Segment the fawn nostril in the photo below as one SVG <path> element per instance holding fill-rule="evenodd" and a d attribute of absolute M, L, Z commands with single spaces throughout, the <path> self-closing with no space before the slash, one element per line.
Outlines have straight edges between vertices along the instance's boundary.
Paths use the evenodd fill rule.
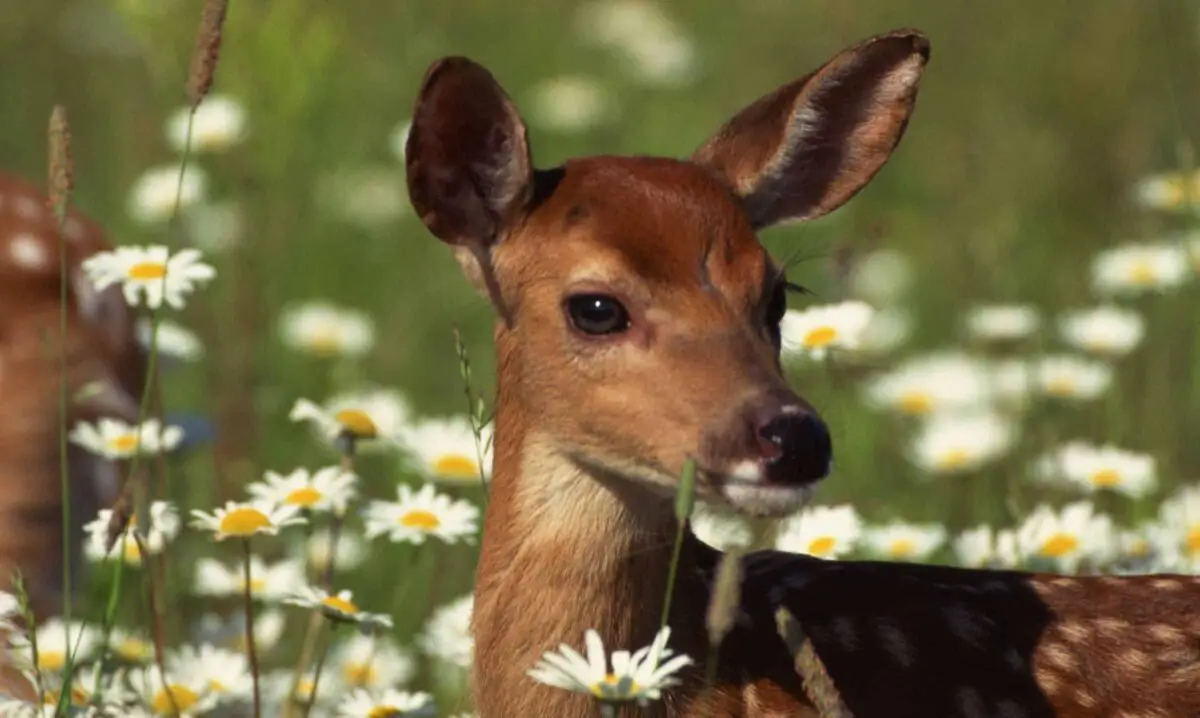
<path fill-rule="evenodd" d="M 780 483 L 809 483 L 818 481 L 827 475 L 832 461 L 832 443 L 826 424 L 812 411 L 781 411 L 758 427 L 757 437 L 768 479 Z"/>

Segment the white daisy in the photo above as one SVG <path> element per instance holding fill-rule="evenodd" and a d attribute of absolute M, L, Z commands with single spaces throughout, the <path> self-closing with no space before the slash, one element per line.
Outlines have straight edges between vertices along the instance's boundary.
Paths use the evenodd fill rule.
<path fill-rule="evenodd" d="M 471 623 L 473 608 L 473 595 L 467 594 L 436 609 L 432 612 L 419 639 L 420 648 L 427 654 L 445 663 L 462 668 L 468 668 L 473 664 L 474 644 Z"/>
<path fill-rule="evenodd" d="M 1018 412 L 1028 408 L 1033 395 L 1040 388 L 1037 379 L 1037 365 L 1032 359 L 1005 359 L 989 363 L 990 390 L 993 404 L 998 408 L 1006 412 Z"/>
<path fill-rule="evenodd" d="M 1170 172 L 1148 176 L 1138 181 L 1134 187 L 1133 194 L 1136 201 L 1146 208 L 1157 210 L 1185 211 L 1200 202 L 1200 172 L 1193 175 L 1189 182 L 1185 181 L 1185 175 L 1180 172 Z"/>
<path fill-rule="evenodd" d="M 445 418 L 433 418 L 418 420 L 404 430 L 404 446 L 423 477 L 440 483 L 478 485 L 481 479 L 481 468 L 479 462 L 479 450 L 470 419 L 464 415 Z M 484 462 L 483 477 L 490 477 L 492 458 L 492 431 L 490 426 L 483 426 L 480 433 L 480 439 Z"/>
<path fill-rule="evenodd" d="M 862 334 L 871 321 L 875 311 L 865 302 L 852 300 L 836 304 L 812 307 L 801 310 L 788 310 L 781 321 L 781 343 L 784 354 L 790 356 L 808 356 L 815 359 L 823 359 L 831 350 L 844 349 L 854 350 L 859 345 Z"/>
<path fill-rule="evenodd" d="M 159 318 L 157 334 L 154 338 L 157 344 L 157 350 L 160 354 L 186 361 L 196 360 L 204 356 L 204 347 L 198 336 L 178 323 Z M 138 341 L 145 348 L 149 350 L 153 332 L 152 324 L 149 318 L 143 317 L 137 320 L 135 330 Z"/>
<path fill-rule="evenodd" d="M 1126 354 L 1141 342 L 1145 331 L 1145 322 L 1141 315 L 1134 311 L 1110 305 L 1103 305 L 1093 309 L 1066 313 L 1059 320 L 1059 331 L 1065 341 L 1074 347 L 1093 354 L 1105 356 L 1117 356 Z"/>
<path fill-rule="evenodd" d="M 1013 341 L 1027 338 L 1037 332 L 1041 323 L 1041 316 L 1036 308 L 1027 304 L 1013 304 L 1011 305 L 994 305 L 975 307 L 968 312 L 965 319 L 967 331 L 972 337 L 986 341 Z"/>
<path fill-rule="evenodd" d="M 332 545 L 332 534 L 328 528 L 322 528 L 315 531 L 300 543 L 295 546 L 292 552 L 298 560 L 306 563 L 311 570 L 317 573 L 323 573 L 330 559 L 331 549 L 337 552 L 333 554 L 336 568 L 343 570 L 351 570 L 361 565 L 368 555 L 367 546 L 359 535 L 344 529 L 338 532 L 336 547 Z"/>
<path fill-rule="evenodd" d="M 361 689 L 356 690 L 346 695 L 338 705 L 337 709 L 339 718 L 381 718 L 391 716 L 402 718 L 436 715 L 436 708 L 431 695 L 423 692 L 412 693 L 394 690 L 389 688 L 378 693 L 374 693 Z"/>
<path fill-rule="evenodd" d="M 646 85 L 666 87 L 682 87 L 694 81 L 699 73 L 698 53 L 694 43 L 684 34 L 676 32 L 645 39 L 633 38 L 616 49 L 624 60 L 629 74 Z"/>
<path fill-rule="evenodd" d="M 616 102 L 598 81 L 587 76 L 563 75 L 544 80 L 531 90 L 528 104 L 531 121 L 542 128 L 563 133 L 574 133 L 586 131 L 615 119 L 617 112 Z"/>
<path fill-rule="evenodd" d="M 754 537 L 750 526 L 745 519 L 736 514 L 703 504 L 697 504 L 689 520 L 689 525 L 693 534 L 702 542 L 721 551 L 728 551 L 736 548 L 745 549 L 751 545 Z"/>
<path fill-rule="evenodd" d="M 324 357 L 362 357 L 373 348 L 375 341 L 374 323 L 367 313 L 323 301 L 311 301 L 286 307 L 280 316 L 280 333 L 285 344 L 302 352 Z"/>
<path fill-rule="evenodd" d="M 1096 513 L 1093 505 L 1086 500 L 1069 504 L 1058 511 L 1046 505 L 1039 505 L 1017 530 L 1018 551 L 1026 560 L 1049 562 L 1057 571 L 1074 572 L 1083 561 L 1102 563 L 1108 560 L 1115 551 L 1112 521 L 1108 516 Z"/>
<path fill-rule="evenodd" d="M 155 658 L 155 647 L 151 638 L 139 632 L 118 627 L 113 627 L 108 639 L 107 649 L 111 654 L 127 664 L 138 665 L 146 665 Z"/>
<path fill-rule="evenodd" d="M 219 702 L 245 701 L 252 696 L 252 678 L 245 653 L 218 647 L 208 644 L 183 645 L 167 655 L 166 662 L 169 674 L 194 676 L 197 683 L 206 687 L 208 692 L 214 694 Z"/>
<path fill-rule="evenodd" d="M 407 214 L 411 210 L 403 172 L 390 165 L 341 168 L 321 178 L 316 187 L 318 206 L 326 213 L 342 221 L 369 232 L 391 224 Z"/>
<path fill-rule="evenodd" d="M 128 203 L 128 212 L 137 221 L 146 224 L 156 224 L 168 220 L 174 212 L 178 195 L 180 211 L 203 201 L 209 183 L 207 173 L 194 163 L 189 162 L 180 187 L 180 166 L 176 164 L 152 168 L 143 173 L 133 186 Z"/>
<path fill-rule="evenodd" d="M 1113 373 L 1110 366 L 1101 362 L 1071 355 L 1045 356 L 1035 366 L 1035 377 L 1042 392 L 1051 397 L 1062 400 L 1092 400 L 1107 390 L 1112 383 Z"/>
<path fill-rule="evenodd" d="M 1159 510 L 1159 529 L 1154 536 L 1155 542 L 1161 552 L 1167 555 L 1178 555 L 1180 564 L 1194 571 L 1200 568 L 1200 485 L 1182 486 L 1176 493 L 1161 503 Z"/>
<path fill-rule="evenodd" d="M 888 306 L 894 304 L 911 286 L 915 274 L 911 260 L 904 254 L 894 249 L 883 249 L 870 252 L 854 265 L 850 278 L 851 290 L 853 294 L 866 300 L 877 306 Z"/>
<path fill-rule="evenodd" d="M 852 551 L 862 534 L 863 522 L 851 504 L 834 506 L 812 506 L 780 522 L 775 545 L 778 550 L 809 555 L 829 559 L 840 557 Z"/>
<path fill-rule="evenodd" d="M 225 506 L 208 513 L 198 510 L 192 510 L 191 514 L 193 518 L 191 525 L 196 528 L 213 532 L 215 540 L 222 540 L 226 538 L 248 538 L 255 535 L 277 535 L 280 529 L 288 526 L 305 524 L 307 520 L 299 515 L 299 509 L 294 506 L 277 506 L 263 502 L 240 503 L 228 501 Z"/>
<path fill-rule="evenodd" d="M 125 529 L 115 538 L 110 552 L 109 547 L 109 536 L 112 509 L 101 509 L 96 518 L 82 527 L 86 534 L 85 553 L 91 560 L 100 561 L 115 553 L 127 564 L 139 566 L 142 562 L 141 550 L 133 534 L 134 530 L 139 530 L 144 536 L 143 542 L 146 550 L 152 555 L 160 553 L 165 549 L 166 544 L 177 536 L 180 528 L 180 521 L 174 505 L 166 501 L 152 501 L 149 507 L 150 513 L 149 520 L 144 526 L 136 514 L 131 516 Z"/>
<path fill-rule="evenodd" d="M 913 322 L 911 315 L 908 311 L 893 306 L 874 312 L 870 321 L 860 334 L 858 345 L 851 351 L 856 355 L 883 355 L 896 349 L 905 343 L 911 334 Z"/>
<path fill-rule="evenodd" d="M 677 27 L 665 12 L 661 4 L 644 0 L 592 0 L 579 6 L 575 18 L 575 31 L 586 41 L 603 46 L 620 46 L 631 38 L 650 39 L 674 33 Z"/>
<path fill-rule="evenodd" d="M 328 618 L 336 622 L 350 623 L 369 628 L 391 628 L 393 624 L 391 617 L 383 614 L 365 612 L 354 602 L 352 591 L 342 590 L 335 593 L 331 593 L 320 587 L 305 586 L 283 599 L 283 603 L 319 611 Z"/>
<path fill-rule="evenodd" d="M 219 695 L 210 690 L 203 677 L 195 672 L 172 672 L 162 673 L 156 665 L 152 665 L 132 676 L 131 685 L 139 698 L 142 705 L 150 711 L 152 715 L 176 718 L 191 718 L 202 715 L 211 710 L 217 705 Z"/>
<path fill-rule="evenodd" d="M 15 621 L 21 617 L 21 608 L 19 599 L 14 595 L 6 591 L 0 590 L 0 631 L 12 631 L 16 630 L 16 625 Z"/>
<path fill-rule="evenodd" d="M 1093 261 L 1091 269 L 1093 288 L 1103 296 L 1139 294 L 1150 291 L 1160 292 L 1177 287 L 1189 279 L 1192 274 L 1185 251 L 1177 242 L 1164 242 L 1156 244 L 1136 244 L 1117 247 L 1100 253 Z"/>
<path fill-rule="evenodd" d="M 915 416 L 931 414 L 935 411 L 978 408 L 990 399 L 990 374 L 983 364 L 964 355 L 953 353 L 937 353 L 913 359 L 888 372 L 870 379 L 866 387 L 866 400 L 876 407 L 894 410 L 907 415 Z"/>
<path fill-rule="evenodd" d="M 129 306 L 140 306 L 143 293 L 147 308 L 156 309 L 165 303 L 176 310 L 184 307 L 184 296 L 191 293 L 199 286 L 211 281 L 215 276 L 215 268 L 200 261 L 201 255 L 199 250 L 188 248 L 179 250 L 173 256 L 167 247 L 162 245 L 124 246 L 91 255 L 82 262 L 81 266 L 99 292 L 114 284 L 119 284 Z"/>
<path fill-rule="evenodd" d="M 407 399 L 397 390 L 371 388 L 334 396 L 322 406 L 306 399 L 298 399 L 288 417 L 293 421 L 310 421 L 328 440 L 334 440 L 348 433 L 356 439 L 356 448 L 365 449 L 396 446 L 403 440 L 410 411 Z"/>
<path fill-rule="evenodd" d="M 866 528 L 863 535 L 863 541 L 868 550 L 877 555 L 888 559 L 905 561 L 925 559 L 943 545 L 946 539 L 946 528 L 939 524 L 912 524 L 899 521 L 895 521 L 884 525 Z"/>
<path fill-rule="evenodd" d="M 284 476 L 272 471 L 265 471 L 263 482 L 255 482 L 247 485 L 247 492 L 254 498 L 265 502 L 293 506 L 310 511 L 331 511 L 339 516 L 344 514 L 350 501 L 356 497 L 358 477 L 340 466 L 336 465 L 323 468 L 311 474 L 305 469 L 299 468 Z"/>
<path fill-rule="evenodd" d="M 365 510 L 366 537 L 372 538 L 386 534 L 393 542 L 409 542 L 420 545 L 431 536 L 449 543 L 472 539 L 477 531 L 478 508 L 466 500 L 453 500 L 449 496 L 437 493 L 433 484 L 426 484 L 415 493 L 408 484 L 400 484 L 397 489 L 398 498 L 396 502 L 372 501 Z"/>
<path fill-rule="evenodd" d="M 1133 498 L 1141 498 L 1157 487 L 1156 464 L 1154 457 L 1126 451 L 1112 445 L 1097 446 L 1081 441 L 1072 441 L 1039 460 L 1034 466 L 1034 473 L 1044 481 L 1080 487 L 1089 492 L 1109 490 L 1124 494 Z"/>
<path fill-rule="evenodd" d="M 675 655 L 666 645 L 670 635 L 670 627 L 663 627 L 650 646 L 639 649 L 631 655 L 628 651 L 615 651 L 611 657 L 611 672 L 608 667 L 610 662 L 598 633 L 590 628 L 585 634 L 586 658 L 569 646 L 562 644 L 557 651 L 546 652 L 538 663 L 528 673 L 534 680 L 555 687 L 588 694 L 602 702 L 624 702 L 635 701 L 642 706 L 660 698 L 662 690 L 679 683 L 675 674 L 694 662 L 687 655 Z"/>
<path fill-rule="evenodd" d="M 183 439 L 183 430 L 174 426 L 162 427 L 158 419 L 148 419 L 139 426 L 131 425 L 117 419 L 101 418 L 95 425 L 78 421 L 68 436 L 69 440 L 95 454 L 112 460 L 129 459 L 140 452 L 143 456 L 173 450 Z"/>
<path fill-rule="evenodd" d="M 336 645 L 331 649 L 328 666 L 338 677 L 340 685 L 375 690 L 405 684 L 416 675 L 416 661 L 410 653 L 397 647 L 386 635 L 377 634 L 367 635 L 357 633 L 349 639 Z"/>
<path fill-rule="evenodd" d="M 909 451 L 912 461 L 923 470 L 936 474 L 950 474 L 974 471 L 1005 454 L 1013 445 L 1016 434 L 1015 424 L 989 411 L 978 411 L 969 413 L 939 413 L 926 420 L 913 440 Z"/>
<path fill-rule="evenodd" d="M 960 565 L 969 568 L 1014 568 L 1018 563 L 1016 532 L 1009 530 L 993 531 L 990 526 L 983 525 L 965 531 L 953 540 L 953 549 Z"/>
<path fill-rule="evenodd" d="M 243 654 L 247 652 L 245 612 L 239 611 L 229 616 L 221 616 L 211 613 L 204 614 L 200 621 L 200 630 L 206 641 L 227 649 Z M 254 635 L 255 645 L 260 652 L 268 651 L 277 646 L 287 625 L 287 620 L 283 610 L 274 606 L 264 609 L 260 607 L 254 611 Z M 302 579 L 298 585 L 304 585 Z"/>
<path fill-rule="evenodd" d="M 293 593 L 305 584 L 304 565 L 298 560 L 290 559 L 268 564 L 256 553 L 250 557 L 250 592 L 253 597 L 266 601 L 275 601 Z M 197 594 L 207 596 L 240 596 L 245 594 L 245 566 L 240 562 L 232 566 L 210 557 L 200 557 L 195 564 L 194 590 Z"/>
<path fill-rule="evenodd" d="M 237 144 L 244 138 L 246 131 L 245 109 L 235 100 L 226 95 L 208 95 L 197 108 L 192 121 L 190 107 L 179 108 L 168 119 L 165 126 L 165 134 L 169 144 L 178 152 L 182 152 L 187 142 L 189 121 L 192 125 L 191 150 L 198 153 L 223 151 Z"/>
<path fill-rule="evenodd" d="M 95 629 L 75 620 L 69 624 L 64 623 L 61 618 L 55 617 L 47 620 L 35 629 L 37 656 L 36 668 L 41 671 L 52 673 L 59 673 L 65 668 L 69 651 L 72 663 L 77 664 L 87 661 L 97 645 L 98 634 Z M 33 668 L 32 647 L 27 634 L 23 632 L 9 637 L 12 657 L 16 666 L 23 668 Z"/>
<path fill-rule="evenodd" d="M 1147 561 L 1156 555 L 1155 536 L 1161 534 L 1162 527 L 1156 524 L 1144 524 L 1136 529 L 1124 529 L 1119 532 L 1116 539 L 1117 551 L 1120 558 L 1131 561 Z"/>

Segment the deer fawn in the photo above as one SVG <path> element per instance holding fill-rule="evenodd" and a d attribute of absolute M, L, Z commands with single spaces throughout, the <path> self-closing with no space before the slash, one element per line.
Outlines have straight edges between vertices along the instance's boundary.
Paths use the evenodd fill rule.
<path fill-rule="evenodd" d="M 0 175 L 0 588 L 11 590 L 11 572 L 18 567 L 24 575 L 36 615 L 43 618 L 60 611 L 63 550 L 60 438 L 63 429 L 60 415 L 61 367 L 61 256 L 58 223 L 43 193 L 15 177 Z M 133 314 L 116 286 L 97 293 L 78 265 L 88 256 L 111 248 L 101 229 L 91 220 L 72 209 L 63 226 L 68 275 L 66 348 L 68 405 L 67 430 L 78 420 L 93 421 L 100 416 L 111 416 L 135 423 L 146 370 L 144 354 L 134 335 Z M 72 445 L 68 449 L 72 507 L 72 535 L 79 537 L 81 524 L 94 518 L 98 509 L 116 497 L 116 473 L 112 463 Z M 80 556 L 78 539 L 69 549 L 74 563 Z"/>
<path fill-rule="evenodd" d="M 417 98 L 406 154 L 410 200 L 430 232 L 451 246 L 466 275 L 488 296 L 499 314 L 495 337 L 499 384 L 496 402 L 494 475 L 475 593 L 475 700 L 481 717 L 557 718 L 592 715 L 587 697 L 538 685 L 525 676 L 543 652 L 563 642 L 578 646 L 587 627 L 595 627 L 608 645 L 632 648 L 649 644 L 658 626 L 674 535 L 672 492 L 687 457 L 697 459 L 699 495 L 759 516 L 779 516 L 799 508 L 830 469 L 831 437 L 815 410 L 786 386 L 778 359 L 786 283 L 754 231 L 784 221 L 816 218 L 846 202 L 881 168 L 903 135 L 930 50 L 922 33 L 905 29 L 869 39 L 743 109 L 687 160 L 603 156 L 575 159 L 548 171 L 533 168 L 525 126 L 512 102 L 486 69 L 463 57 L 442 58 L 428 70 Z M 1200 582 L 1181 576 L 1069 577 L 872 562 L 834 562 L 768 551 L 745 556 L 739 622 L 720 647 L 718 681 L 707 687 L 698 670 L 647 712 L 659 716 L 816 716 L 774 620 L 776 608 L 787 607 L 810 638 L 850 711 L 858 718 L 1109 716 L 1139 717 L 1200 716 Z M 707 654 L 704 620 L 717 553 L 687 534 L 671 621 L 672 647 L 701 661 Z"/>

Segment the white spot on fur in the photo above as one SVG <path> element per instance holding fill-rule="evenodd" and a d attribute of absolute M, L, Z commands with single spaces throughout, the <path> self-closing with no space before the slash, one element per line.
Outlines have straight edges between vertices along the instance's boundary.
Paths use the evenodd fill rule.
<path fill-rule="evenodd" d="M 32 271 L 40 270 L 49 266 L 50 260 L 49 252 L 44 243 L 35 236 L 24 232 L 12 238 L 9 242 L 9 254 L 14 264 L 18 267 Z"/>
<path fill-rule="evenodd" d="M 965 718 L 989 718 L 982 698 L 980 692 L 972 686 L 963 686 L 956 690 L 955 698 L 956 704 L 961 714 Z"/>
<path fill-rule="evenodd" d="M 1174 626 L 1167 624 L 1154 624 L 1148 630 L 1149 634 L 1157 640 L 1170 643 L 1182 641 L 1186 634 L 1180 629 Z"/>
<path fill-rule="evenodd" d="M 858 633 L 853 620 L 850 616 L 838 616 L 833 619 L 830 625 L 831 630 L 843 649 L 853 651 L 857 649 L 858 645 Z"/>
<path fill-rule="evenodd" d="M 1145 652 L 1136 648 L 1130 648 L 1121 654 L 1119 661 L 1121 668 L 1126 670 L 1140 673 L 1148 671 L 1152 668 L 1152 663 L 1149 655 Z"/>
<path fill-rule="evenodd" d="M 763 478 L 763 473 L 761 465 L 758 461 L 746 459 L 736 462 L 729 468 L 729 475 L 733 478 L 744 481 L 753 482 L 760 482 Z"/>
<path fill-rule="evenodd" d="M 1116 638 L 1120 637 L 1133 626 L 1128 622 L 1123 620 L 1111 618 L 1100 618 L 1095 621 L 1099 633 L 1108 637 Z"/>
<path fill-rule="evenodd" d="M 957 606 L 951 606 L 943 609 L 943 615 L 951 630 L 956 636 L 973 645 L 978 646 L 984 639 L 986 635 L 986 630 L 979 619 L 968 610 Z"/>
<path fill-rule="evenodd" d="M 1090 629 L 1082 623 L 1077 621 L 1062 621 L 1057 628 L 1069 642 L 1078 643 L 1085 641 L 1091 634 Z"/>
<path fill-rule="evenodd" d="M 26 219 L 35 219 L 40 217 L 43 213 L 43 209 L 40 203 L 32 197 L 26 196 L 20 196 L 14 199 L 13 209 L 16 214 Z"/>
<path fill-rule="evenodd" d="M 76 217 L 68 217 L 65 222 L 64 227 L 64 231 L 67 238 L 74 242 L 78 242 L 82 240 L 86 234 L 85 228 L 82 222 Z"/>
<path fill-rule="evenodd" d="M 1176 579 L 1156 579 L 1150 583 L 1151 587 L 1158 590 L 1169 591 L 1177 591 L 1183 589 L 1183 583 Z"/>
<path fill-rule="evenodd" d="M 880 641 L 884 649 L 896 662 L 905 667 L 911 667 L 915 661 L 915 656 L 913 652 L 913 647 L 900 628 L 886 619 L 879 619 L 877 629 Z"/>
<path fill-rule="evenodd" d="M 802 408 L 798 405 L 784 405 L 780 410 L 781 415 L 797 415 L 802 412 Z"/>
<path fill-rule="evenodd" d="M 811 486 L 796 487 L 757 485 L 735 482 L 726 482 L 722 489 L 725 496 L 735 507 L 750 514 L 762 516 L 779 516 L 797 511 L 810 501 L 813 491 Z"/>
<path fill-rule="evenodd" d="M 1094 708 L 1097 704 L 1097 700 L 1092 694 L 1085 689 L 1080 688 L 1076 692 L 1074 698 L 1079 705 L 1085 708 Z"/>
<path fill-rule="evenodd" d="M 1051 643 L 1043 646 L 1040 652 L 1042 657 L 1046 663 L 1064 671 L 1071 672 L 1075 671 L 1078 666 L 1078 661 L 1073 652 L 1064 645 Z"/>

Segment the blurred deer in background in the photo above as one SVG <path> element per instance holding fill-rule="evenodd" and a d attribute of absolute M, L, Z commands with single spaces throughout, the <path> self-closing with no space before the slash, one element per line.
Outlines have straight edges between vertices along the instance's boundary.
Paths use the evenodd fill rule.
<path fill-rule="evenodd" d="M 145 353 L 135 336 L 135 316 L 116 285 L 98 293 L 79 266 L 89 255 L 112 248 L 100 227 L 78 211 L 70 210 L 63 229 L 68 274 L 65 345 L 61 341 L 62 301 L 59 226 L 45 195 L 31 185 L 12 176 L 0 175 L 0 588 L 10 591 L 13 568 L 22 570 L 38 619 L 58 613 L 62 602 L 63 542 L 60 449 L 62 431 L 69 431 L 77 421 L 94 421 L 103 415 L 136 424 L 147 369 Z M 71 492 L 71 559 L 78 576 L 82 524 L 94 518 L 98 509 L 113 503 L 118 492 L 115 464 L 69 443 L 68 460 Z M 67 414 L 65 424 L 60 414 L 61 352 L 66 349 Z"/>
<path fill-rule="evenodd" d="M 817 412 L 786 385 L 778 359 L 788 283 L 755 232 L 780 222 L 818 218 L 849 200 L 885 164 L 906 128 L 929 53 L 929 42 L 917 31 L 898 31 L 865 41 L 743 109 L 688 159 L 601 156 L 573 159 L 551 170 L 534 169 L 525 126 L 509 97 L 485 68 L 463 57 L 445 58 L 429 68 L 419 92 L 406 150 L 411 201 L 429 230 L 452 247 L 467 276 L 489 297 L 499 315 L 495 335 L 499 382 L 495 413 L 495 462 L 474 601 L 476 709 L 486 718 L 561 718 L 595 714 L 588 696 L 535 684 L 527 675 L 543 652 L 564 643 L 579 646 L 586 629 L 595 628 L 608 646 L 631 649 L 649 645 L 658 628 L 677 525 L 671 499 L 686 459 L 696 459 L 698 494 L 760 516 L 781 516 L 802 507 L 832 464 L 830 435 Z M 705 620 L 718 553 L 687 533 L 671 615 L 672 647 L 698 660 L 693 672 L 640 716 L 816 716 L 791 652 L 776 628 L 776 611 L 786 607 L 807 635 L 855 718 L 1179 717 L 1200 715 L 1200 580 L 1184 576 L 1068 577 L 892 563 L 828 561 L 768 551 L 746 555 L 735 627 L 720 646 L 716 683 L 705 685 L 702 665 L 708 650 Z"/>

